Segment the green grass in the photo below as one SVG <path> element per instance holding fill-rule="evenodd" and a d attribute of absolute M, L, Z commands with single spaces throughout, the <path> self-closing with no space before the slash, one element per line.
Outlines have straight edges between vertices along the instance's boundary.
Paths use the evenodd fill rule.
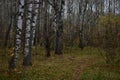
<path fill-rule="evenodd" d="M 37 53 L 37 55 L 34 53 L 33 60 L 33 65 L 30 67 L 23 67 L 22 64 L 23 55 L 19 55 L 21 56 L 19 57 L 17 67 L 15 71 L 11 70 L 8 69 L 8 62 L 10 58 L 9 54 L 7 57 L 7 58 L 0 56 L 0 80 L 73 80 L 75 75 L 75 73 L 79 67 L 80 66 L 83 68 L 80 75 L 78 76 L 79 78 L 79 80 L 120 80 L 119 73 L 120 75 L 120 68 L 116 67 L 114 67 L 118 65 L 112 66 L 114 65 L 108 65 L 111 67 L 107 68 L 106 65 L 108 66 L 104 61 L 103 57 L 99 54 L 101 53 L 99 49 L 96 48 L 86 47 L 83 51 L 78 48 L 71 48 L 62 52 L 64 52 L 63 55 L 57 56 L 59 55 L 55 55 L 52 51 L 52 53 L 51 57 L 47 58 L 45 56 L 45 52 L 44 48 L 38 48 L 36 51 Z M 86 67 L 82 66 L 84 65 L 88 65 Z M 32 52 L 35 52 L 35 50 L 34 51 Z M 102 52 L 104 52 L 103 50 Z"/>
<path fill-rule="evenodd" d="M 113 65 L 100 63 L 95 65 L 94 65 L 85 69 L 82 74 L 79 78 L 79 80 L 120 80 L 120 69 L 120 65 Z M 117 68 L 118 66 L 119 68 Z"/>

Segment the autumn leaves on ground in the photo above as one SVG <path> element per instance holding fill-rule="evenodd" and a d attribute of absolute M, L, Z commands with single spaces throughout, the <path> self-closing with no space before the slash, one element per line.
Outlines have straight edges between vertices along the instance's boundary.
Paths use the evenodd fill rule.
<path fill-rule="evenodd" d="M 104 52 L 102 49 L 87 47 L 83 50 L 77 49 L 66 50 L 62 51 L 65 52 L 61 55 L 57 55 L 51 54 L 53 55 L 49 58 L 46 58 L 44 54 L 44 49 L 41 48 L 40 51 L 42 52 L 37 51 L 40 53 L 36 54 L 38 55 L 34 54 L 33 59 L 33 63 L 31 67 L 23 67 L 22 64 L 22 55 L 20 55 L 20 57 L 18 61 L 17 67 L 14 71 L 8 69 L 8 63 L 10 56 L 10 54 L 7 55 L 7 60 L 6 57 L 0 56 L 0 80 L 120 80 L 120 65 L 116 64 L 106 64 L 106 63 L 103 56 Z"/>

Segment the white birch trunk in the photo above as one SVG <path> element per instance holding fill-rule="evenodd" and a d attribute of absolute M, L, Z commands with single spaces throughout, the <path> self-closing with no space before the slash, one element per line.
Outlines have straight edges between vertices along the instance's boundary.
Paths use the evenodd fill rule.
<path fill-rule="evenodd" d="M 24 7 L 23 9 L 24 5 L 24 0 L 19 0 L 18 13 L 17 27 L 16 35 L 15 44 L 14 54 L 10 62 L 9 68 L 10 67 L 11 68 L 15 68 L 16 66 L 17 59 L 18 57 L 18 53 L 20 52 L 18 52 L 20 48 L 21 40 L 21 35 L 22 31 L 21 33 L 22 29 L 23 21 Z"/>
<path fill-rule="evenodd" d="M 26 36 L 25 40 L 26 38 L 25 49 L 25 53 L 24 51 L 25 56 L 24 60 L 23 65 L 28 66 L 32 65 L 32 48 L 34 41 L 35 34 L 36 24 L 38 16 L 39 6 L 39 0 L 35 0 L 34 2 L 34 6 L 32 3 L 28 6 L 28 12 L 29 10 L 28 15 L 26 30 Z"/>
<path fill-rule="evenodd" d="M 31 35 L 30 37 L 31 32 L 30 34 L 31 30 L 31 26 L 32 12 L 33 5 L 32 2 L 31 4 L 32 0 L 28 0 L 27 3 L 29 3 L 27 7 L 27 14 L 26 27 L 25 38 L 25 42 L 24 55 L 23 65 L 25 66 L 29 66 L 28 65 L 32 63 L 30 61 L 29 63 L 29 58 L 30 48 L 31 44 L 30 46 L 30 39 Z"/>
<path fill-rule="evenodd" d="M 37 21 L 39 9 L 39 0 L 35 0 L 34 3 L 33 7 L 34 9 L 33 8 L 32 20 L 31 25 L 30 38 L 30 44 L 29 51 L 30 49 L 29 56 L 29 62 L 32 63 L 32 47 L 34 43 L 35 34 L 36 30 L 35 32 L 36 28 Z"/>
<path fill-rule="evenodd" d="M 35 0 L 34 8 L 35 8 L 33 11 L 34 15 L 33 15 L 32 28 L 32 35 L 31 33 L 32 39 L 32 46 L 34 42 L 35 34 L 36 27 L 38 16 L 39 8 L 39 4 L 40 0 Z"/>

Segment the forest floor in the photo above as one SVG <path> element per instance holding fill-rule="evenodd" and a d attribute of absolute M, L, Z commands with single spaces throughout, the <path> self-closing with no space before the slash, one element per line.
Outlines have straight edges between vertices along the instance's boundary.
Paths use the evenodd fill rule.
<path fill-rule="evenodd" d="M 13 71 L 8 69 L 8 62 L 10 58 L 8 55 L 6 59 L 6 57 L 0 56 L 0 80 L 120 80 L 120 65 L 114 64 L 106 64 L 104 58 L 100 53 L 101 53 L 99 49 L 95 48 L 86 48 L 83 50 L 78 49 L 74 49 L 64 50 L 63 53 L 64 51 L 63 55 L 54 55 L 52 51 L 52 53 L 51 57 L 48 58 L 44 56 L 46 54 L 44 54 L 45 52 L 43 48 L 42 48 L 37 51 L 37 52 L 41 52 L 36 55 L 33 56 L 33 65 L 30 67 L 24 67 L 22 66 L 22 62 L 23 58 L 21 54 L 20 57 L 18 60 L 17 68 Z"/>

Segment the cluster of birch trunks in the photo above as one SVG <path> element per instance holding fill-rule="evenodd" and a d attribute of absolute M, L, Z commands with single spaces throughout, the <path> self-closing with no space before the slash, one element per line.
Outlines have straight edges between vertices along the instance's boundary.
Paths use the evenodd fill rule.
<path fill-rule="evenodd" d="M 42 0 L 19 0 L 18 6 L 17 21 L 17 25 L 15 39 L 15 45 L 14 54 L 9 64 L 10 69 L 11 68 L 15 68 L 16 67 L 16 63 L 18 58 L 19 50 L 21 46 L 22 36 L 21 37 L 22 33 L 22 30 L 24 26 L 23 27 L 24 21 L 25 23 L 26 21 L 25 32 L 25 36 L 24 53 L 24 57 L 23 64 L 24 66 L 28 66 L 32 65 L 32 48 L 34 41 L 36 27 L 37 21 L 39 10 L 40 5 L 42 2 Z M 54 19 L 54 23 L 56 38 L 55 52 L 56 54 L 60 54 L 62 53 L 61 50 L 62 44 L 61 40 L 63 25 L 63 16 L 62 18 L 63 12 L 64 0 L 54 0 L 53 4 L 54 14 L 55 15 Z M 46 43 L 46 49 L 48 44 L 49 45 L 47 37 L 48 34 L 45 33 Z M 45 15 L 44 17 L 46 22 L 47 18 L 46 20 L 47 16 L 46 18 L 47 13 L 47 9 L 46 7 L 45 10 Z M 46 0 L 44 0 L 44 6 L 48 7 L 47 6 L 48 4 L 48 1 Z M 47 33 L 46 29 L 47 23 L 44 24 L 45 30 Z M 26 18 L 25 21 L 23 19 L 26 14 Z M 50 55 L 49 51 L 48 53 L 48 57 Z"/>

